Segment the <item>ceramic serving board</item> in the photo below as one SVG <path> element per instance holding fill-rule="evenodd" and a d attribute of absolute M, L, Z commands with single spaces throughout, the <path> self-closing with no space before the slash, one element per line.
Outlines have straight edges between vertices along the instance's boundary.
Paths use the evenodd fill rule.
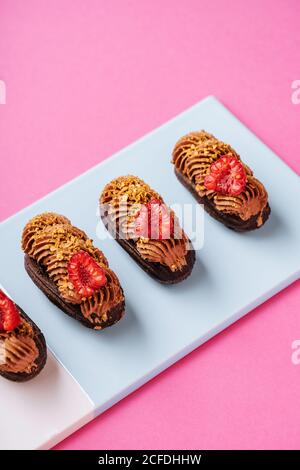
<path fill-rule="evenodd" d="M 295 216 L 295 201 L 300 200 L 300 178 L 241 123 L 214 97 L 208 97 L 172 120 L 82 175 L 2 223 L 0 229 L 0 280 L 13 298 L 33 319 L 44 332 L 49 350 L 49 361 L 40 376 L 27 384 L 14 384 L 0 378 L 0 394 L 2 402 L 6 404 L 0 411 L 0 448 L 47 448 L 114 404 L 179 359 L 297 279 L 300 273 L 300 218 Z M 231 144 L 267 187 L 272 213 L 269 221 L 259 231 L 243 234 L 235 233 L 205 215 L 203 247 L 197 251 L 197 259 L 192 275 L 184 282 L 175 286 L 160 285 L 141 270 L 113 239 L 103 239 L 103 229 L 97 215 L 97 204 L 100 191 L 109 180 L 120 175 L 136 174 L 161 193 L 167 203 L 197 204 L 189 192 L 177 181 L 170 163 L 172 148 L 179 137 L 190 131 L 203 128 Z M 26 222 L 33 216 L 44 211 L 54 211 L 65 215 L 76 225 L 84 230 L 105 253 L 112 268 L 117 272 L 126 295 L 126 316 L 114 327 L 98 332 L 87 329 L 52 305 L 30 280 L 23 267 L 23 255 L 20 248 L 21 232 Z M 282 192 L 282 180 L 287 189 Z"/>

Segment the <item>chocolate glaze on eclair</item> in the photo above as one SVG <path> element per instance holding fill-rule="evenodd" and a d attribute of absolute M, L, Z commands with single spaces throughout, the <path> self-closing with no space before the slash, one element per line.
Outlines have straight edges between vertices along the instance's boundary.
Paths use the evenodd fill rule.
<path fill-rule="evenodd" d="M 32 379 L 39 374 L 44 367 L 47 359 L 47 351 L 45 339 L 42 333 L 35 323 L 25 314 L 25 312 L 10 299 L 0 289 L 0 375 L 9 380 L 17 382 L 24 382 Z"/>
<path fill-rule="evenodd" d="M 110 268 L 104 255 L 92 242 L 83 231 L 73 226 L 66 217 L 53 213 L 45 213 L 35 217 L 28 222 L 23 231 L 22 240 L 22 247 L 25 254 L 25 269 L 33 281 L 49 299 L 53 303 L 68 315 L 77 320 L 86 327 L 98 330 L 111 326 L 120 320 L 124 314 L 125 302 L 123 291 L 117 276 Z"/>
<path fill-rule="evenodd" d="M 106 228 L 142 269 L 155 279 L 164 284 L 172 284 L 180 282 L 190 275 L 195 261 L 195 253 L 191 242 L 181 228 L 174 212 L 165 205 L 161 196 L 142 180 L 134 175 L 118 177 L 106 185 L 100 196 L 100 214 Z"/>
<path fill-rule="evenodd" d="M 198 202 L 204 205 L 204 209 L 214 218 L 235 231 L 242 232 L 253 230 L 262 226 L 268 218 L 271 211 L 268 202 L 268 194 L 263 184 L 255 178 L 251 169 L 241 161 L 240 157 L 231 146 L 219 140 L 212 135 L 204 131 L 192 132 L 178 140 L 173 151 L 172 158 L 176 175 L 180 182 L 191 192 Z"/>

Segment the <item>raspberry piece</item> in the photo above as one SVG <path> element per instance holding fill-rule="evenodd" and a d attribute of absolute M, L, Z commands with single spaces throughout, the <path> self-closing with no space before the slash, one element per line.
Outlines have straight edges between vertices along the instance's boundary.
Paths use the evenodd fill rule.
<path fill-rule="evenodd" d="M 18 309 L 12 300 L 8 297 L 6 295 L 1 289 L 0 291 L 0 330 L 8 332 L 13 330 L 20 325 L 21 321 L 20 313 Z"/>
<path fill-rule="evenodd" d="M 172 236 L 174 228 L 174 223 L 172 214 L 168 208 L 160 201 L 154 198 L 152 198 L 148 203 L 143 205 L 138 213 L 137 212 L 135 223 L 135 232 L 138 237 L 142 237 L 161 240 L 164 239 L 168 239 Z"/>
<path fill-rule="evenodd" d="M 225 195 L 237 196 L 245 189 L 247 177 L 246 172 L 241 162 L 236 157 L 228 155 L 224 155 L 211 164 L 208 175 L 205 177 L 204 184 L 208 190 L 212 190 Z"/>
<path fill-rule="evenodd" d="M 106 278 L 104 270 L 100 267 L 96 261 L 85 251 L 81 250 L 73 255 L 70 259 L 68 265 L 68 272 L 70 280 L 74 286 L 75 290 L 82 298 L 91 296 L 95 291 L 106 284 Z"/>

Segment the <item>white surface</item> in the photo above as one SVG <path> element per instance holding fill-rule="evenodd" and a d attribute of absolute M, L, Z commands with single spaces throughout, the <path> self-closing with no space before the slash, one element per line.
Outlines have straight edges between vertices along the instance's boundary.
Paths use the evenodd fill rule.
<path fill-rule="evenodd" d="M 6 246 L 0 261 L 0 278 L 18 304 L 24 308 L 43 330 L 50 347 L 95 403 L 96 412 L 100 413 L 186 354 L 244 315 L 252 309 L 298 278 L 300 271 L 300 221 L 295 205 L 300 199 L 299 177 L 294 173 L 215 99 L 210 97 L 73 181 L 4 222 L 0 229 L 0 246 Z M 178 138 L 189 131 L 203 128 L 220 138 L 231 144 L 265 184 L 269 192 L 272 214 L 265 226 L 253 233 L 237 234 L 205 215 L 205 237 L 203 249 L 198 252 L 194 270 L 190 278 L 177 286 L 162 286 L 144 273 L 114 240 L 96 240 L 96 213 L 98 197 L 105 184 L 114 177 L 131 173 L 140 176 L 162 195 L 167 203 L 196 203 L 193 197 L 176 179 L 170 161 L 172 149 Z M 125 292 L 127 315 L 119 324 L 102 332 L 90 331 L 68 317 L 51 304 L 29 279 L 23 268 L 23 255 L 20 249 L 20 239 L 23 226 L 33 215 L 48 210 L 59 212 L 70 218 L 74 224 L 86 231 L 103 250 L 120 279 Z M 42 422 L 46 438 L 56 431 L 45 418 Z M 6 397 L 13 408 L 13 393 L 18 385 L 0 385 L 13 392 Z M 34 400 L 28 391 L 29 406 L 42 399 L 38 391 Z M 61 390 L 60 400 L 68 405 L 68 394 Z M 43 379 L 52 383 L 53 379 L 46 370 Z M 40 433 L 39 427 L 31 431 Z"/>
<path fill-rule="evenodd" d="M 31 381 L 26 383 L 15 383 L 0 377 L 0 395 L 2 405 L 0 415 L 0 450 L 21 449 L 48 449 L 94 418 L 94 405 L 82 389 L 65 369 L 55 358 L 48 349 L 47 363 L 39 375 Z M 0 284 L 0 289 L 10 296 L 5 287 Z"/>
<path fill-rule="evenodd" d="M 59 363 L 48 350 L 48 361 L 43 371 L 32 381 L 25 383 L 14 383 L 0 377 L 0 394 L 1 400 L 0 423 L 0 449 L 45 449 L 51 447 L 95 417 L 93 404 L 70 375 Z"/>

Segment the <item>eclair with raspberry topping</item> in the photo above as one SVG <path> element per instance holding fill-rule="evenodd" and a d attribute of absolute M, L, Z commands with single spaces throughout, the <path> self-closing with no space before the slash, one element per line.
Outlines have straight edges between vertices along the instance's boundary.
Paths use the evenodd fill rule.
<path fill-rule="evenodd" d="M 146 272 L 155 279 L 165 284 L 172 284 L 180 282 L 190 275 L 195 261 L 195 253 L 191 242 L 181 227 L 175 213 L 164 202 L 160 195 L 141 179 L 135 176 L 130 175 L 119 177 L 108 183 L 103 190 L 100 196 L 100 214 L 106 228 L 116 240 L 138 264 Z"/>
<path fill-rule="evenodd" d="M 16 382 L 24 382 L 32 379 L 39 374 L 44 367 L 47 359 L 47 351 L 45 339 L 42 333 L 35 323 L 29 318 L 21 308 L 17 305 L 0 289 L 0 376 Z"/>
<path fill-rule="evenodd" d="M 262 226 L 269 217 L 271 211 L 268 201 L 268 194 L 263 184 L 255 178 L 252 171 L 241 159 L 235 150 L 229 145 L 219 140 L 211 134 L 203 130 L 198 132 L 192 132 L 184 136 L 176 143 L 172 156 L 176 176 L 179 180 L 194 196 L 198 202 L 204 205 L 204 209 L 213 217 L 228 227 L 239 232 L 254 230 Z"/>
<path fill-rule="evenodd" d="M 125 308 L 125 301 L 123 291 L 117 276 L 109 267 L 108 261 L 100 250 L 94 246 L 92 240 L 81 230 L 71 224 L 70 220 L 63 216 L 55 213 L 43 213 L 30 220 L 24 228 L 22 236 L 22 248 L 25 254 L 25 269 L 33 281 L 53 303 L 68 315 L 77 320 L 86 327 L 97 330 L 101 330 L 114 324 L 122 318 Z"/>

